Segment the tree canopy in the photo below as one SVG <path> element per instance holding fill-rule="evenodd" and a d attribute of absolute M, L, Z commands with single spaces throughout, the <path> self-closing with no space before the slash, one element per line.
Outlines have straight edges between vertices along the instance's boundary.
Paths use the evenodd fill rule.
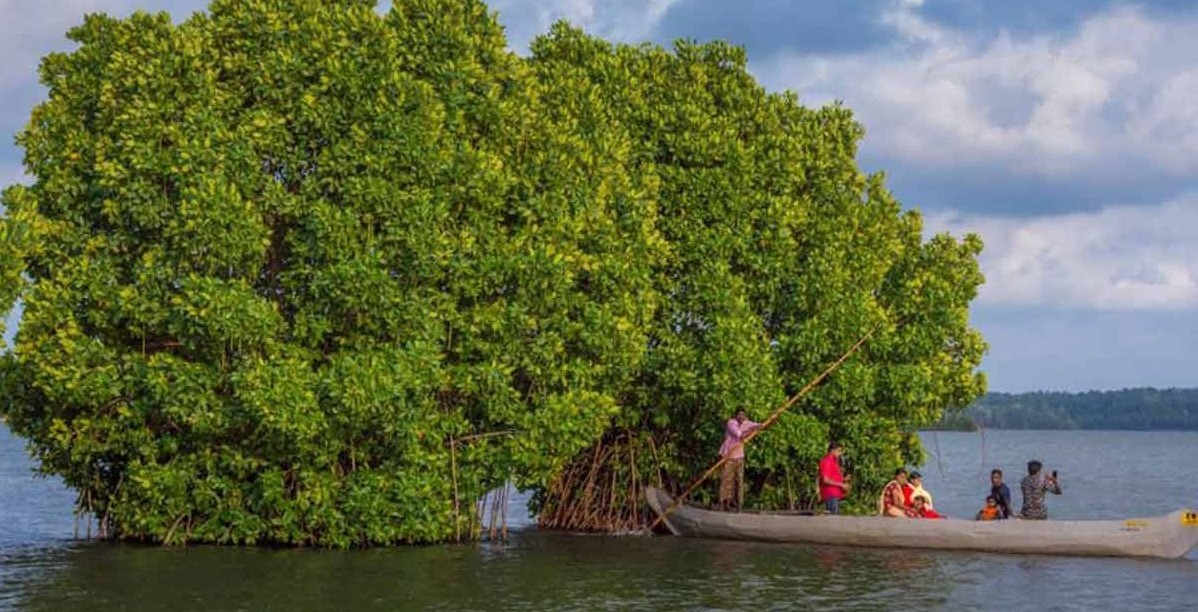
<path fill-rule="evenodd" d="M 655 270 L 662 301 L 651 324 L 646 362 L 612 431 L 562 479 L 585 481 L 596 459 L 610 453 L 615 483 L 639 480 L 627 472 L 642 472 L 628 457 L 661 457 L 669 480 L 694 477 L 715 460 L 725 420 L 740 406 L 759 419 L 824 369 L 869 329 L 880 328 L 861 354 L 842 367 L 820 391 L 786 415 L 768 435 L 758 437 L 750 461 L 755 503 L 771 507 L 810 497 L 814 490 L 814 466 L 832 437 L 848 445 L 855 475 L 865 492 L 885 482 L 895 466 L 923 459 L 914 427 L 936 421 L 946 407 L 966 405 L 984 390 L 984 377 L 975 371 L 986 348 L 979 334 L 968 326 L 968 304 L 983 280 L 976 261 L 982 242 L 973 234 L 960 241 L 943 234 L 924 242 L 920 214 L 903 208 L 884 187 L 883 176 L 862 174 L 854 157 L 864 130 L 842 105 L 806 109 L 792 93 L 768 93 L 749 75 L 744 49 L 719 42 L 704 44 L 679 41 L 671 52 L 654 46 L 615 46 L 560 23 L 532 45 L 530 61 L 541 79 L 584 84 L 556 90 L 558 96 L 599 95 L 606 122 L 625 126 L 633 140 L 632 167 L 657 181 L 659 228 L 672 249 Z M 590 492 L 564 484 L 546 501 L 556 510 L 583 502 Z M 562 526 L 588 529 L 586 522 L 565 520 Z M 574 107 L 566 103 L 553 107 L 560 113 Z"/>
<path fill-rule="evenodd" d="M 774 505 L 811 483 L 810 467 L 831 435 L 848 443 L 859 479 L 873 485 L 895 464 L 920 457 L 914 427 L 937 421 L 946 407 L 966 405 L 985 389 L 977 368 L 986 345 L 968 325 L 968 305 L 980 283 L 977 236 L 923 238 L 919 213 L 902 209 L 878 175 L 863 175 L 854 159 L 863 131 L 844 107 L 805 108 L 793 94 L 766 93 L 747 72 L 744 50 L 722 43 L 617 47 L 560 23 L 522 58 L 510 52 L 496 17 L 478 0 L 397 0 L 385 15 L 369 0 L 214 0 L 208 10 L 175 25 L 166 14 L 92 15 L 69 33 L 79 48 L 45 58 L 40 73 L 49 93 L 19 137 L 33 185 L 6 188 L 0 232 L 0 298 L 25 304 L 17 341 L 3 362 L 3 411 L 48 473 L 60 475 L 114 537 L 166 542 L 279 543 L 335 546 L 441 541 L 478 534 L 473 501 L 504 481 L 537 491 L 541 509 L 595 505 L 585 487 L 566 478 L 588 462 L 621 479 L 634 508 L 637 481 L 690 478 L 713 460 L 723 419 L 738 405 L 760 417 L 872 327 L 880 330 L 869 346 L 752 450 L 760 504 Z"/>

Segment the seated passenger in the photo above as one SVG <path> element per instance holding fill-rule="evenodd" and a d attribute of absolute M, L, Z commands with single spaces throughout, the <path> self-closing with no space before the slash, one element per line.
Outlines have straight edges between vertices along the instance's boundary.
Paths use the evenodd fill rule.
<path fill-rule="evenodd" d="M 907 516 L 910 508 L 909 500 L 911 488 L 907 481 L 907 470 L 899 467 L 895 472 L 895 477 L 884 488 L 878 503 L 879 515 L 891 517 L 902 517 Z"/>
<path fill-rule="evenodd" d="M 911 488 L 910 496 L 922 496 L 926 498 L 926 506 L 930 509 L 934 508 L 932 495 L 923 487 L 922 475 L 917 470 L 910 473 L 909 481 Z"/>
<path fill-rule="evenodd" d="M 945 518 L 929 506 L 927 497 L 920 495 L 914 497 L 912 503 L 913 504 L 907 515 L 911 518 L 930 519 L 940 519 Z"/>
<path fill-rule="evenodd" d="M 1003 518 L 1002 511 L 997 502 L 997 499 L 993 496 L 987 496 L 985 506 L 979 510 L 976 516 L 976 520 L 983 521 L 998 520 Z"/>

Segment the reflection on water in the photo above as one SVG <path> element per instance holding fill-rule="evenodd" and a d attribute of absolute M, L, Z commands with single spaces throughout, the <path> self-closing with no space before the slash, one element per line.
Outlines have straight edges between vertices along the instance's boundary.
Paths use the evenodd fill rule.
<path fill-rule="evenodd" d="M 88 610 L 255 610 L 736 609 L 769 610 L 810 609 L 863 610 L 900 609 L 1181 610 L 1198 603 L 1198 562 L 987 555 L 970 553 L 887 550 L 692 540 L 664 537 L 597 537 L 518 531 L 507 545 L 464 545 L 345 551 L 196 547 L 180 549 L 70 542 L 70 494 L 51 502 L 21 498 L 22 486 L 47 487 L 48 483 L 21 484 L 9 477 L 20 470 L 11 463 L 13 439 L 0 431 L 0 475 L 5 477 L 0 513 L 0 608 L 37 611 Z M 1197 435 L 1041 432 L 1031 436 L 1016 436 L 989 451 L 989 460 L 1011 471 L 1032 451 L 1072 474 L 1064 498 L 1054 499 L 1054 513 L 1122 514 L 1135 499 L 1103 497 L 1105 489 L 1087 484 L 1125 480 L 1141 488 L 1139 502 L 1156 510 L 1194 503 Z M 972 507 L 979 487 L 978 435 L 941 433 L 938 438 L 944 475 L 934 466 L 924 471 L 940 507 L 958 515 Z M 1146 460 L 1138 464 L 1128 449 L 1151 445 Z"/>
<path fill-rule="evenodd" d="M 424 609 L 465 610 L 520 609 L 588 610 L 601 609 L 847 609 L 1026 608 L 1029 594 L 1044 600 L 1047 609 L 1078 610 L 1109 609 L 1175 610 L 1198 601 L 1198 564 L 1187 562 L 1053 558 L 873 550 L 640 537 L 618 538 L 549 534 L 521 531 L 506 545 L 469 545 L 340 552 L 335 551 L 198 548 L 171 550 L 131 546 L 77 545 L 7 560 L 22 570 L 7 573 L 1 604 L 31 611 L 89 609 L 154 610 L 355 610 Z"/>

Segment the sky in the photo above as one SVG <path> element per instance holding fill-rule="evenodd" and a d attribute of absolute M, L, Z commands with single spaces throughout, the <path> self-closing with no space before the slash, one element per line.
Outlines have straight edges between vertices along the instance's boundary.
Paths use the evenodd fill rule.
<path fill-rule="evenodd" d="M 888 184 L 904 205 L 924 212 L 929 232 L 979 233 L 987 245 L 980 262 L 988 279 L 972 309 L 972 321 L 991 345 L 983 366 L 993 391 L 1116 389 L 1141 386 L 1198 387 L 1198 1 L 1003 0 L 492 0 L 515 51 L 525 52 L 531 39 L 562 18 L 610 40 L 631 43 L 723 39 L 747 48 L 752 74 L 771 91 L 792 90 L 809 106 L 843 100 L 867 129 L 859 157 L 863 169 L 886 172 Z M 206 6 L 206 0 L 54 0 L 54 11 L 41 0 L 0 0 L 0 185 L 27 181 L 13 137 L 44 93 L 35 76 L 39 56 L 70 47 L 63 34 L 89 11 L 124 16 L 133 10 L 167 11 L 179 19 Z"/>

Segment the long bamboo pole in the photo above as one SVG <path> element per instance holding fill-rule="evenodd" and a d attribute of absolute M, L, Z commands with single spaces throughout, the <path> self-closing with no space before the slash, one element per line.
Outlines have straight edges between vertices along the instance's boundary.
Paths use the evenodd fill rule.
<path fill-rule="evenodd" d="M 460 507 L 456 460 L 456 446 L 457 442 L 451 434 L 449 442 L 450 448 L 450 458 L 451 476 L 453 488 L 453 513 L 455 536 L 455 542 L 461 542 L 460 525 Z"/>
<path fill-rule="evenodd" d="M 843 355 L 775 410 L 770 415 L 759 427 L 751 432 L 740 441 L 733 450 L 742 447 L 774 424 L 783 413 L 795 404 L 837 369 L 863 346 L 866 342 L 881 326 L 879 322 L 851 346 Z M 728 455 L 723 456 L 697 479 L 662 512 L 658 516 L 650 526 L 650 530 L 654 529 L 670 514 L 693 492 L 727 462 Z"/>

